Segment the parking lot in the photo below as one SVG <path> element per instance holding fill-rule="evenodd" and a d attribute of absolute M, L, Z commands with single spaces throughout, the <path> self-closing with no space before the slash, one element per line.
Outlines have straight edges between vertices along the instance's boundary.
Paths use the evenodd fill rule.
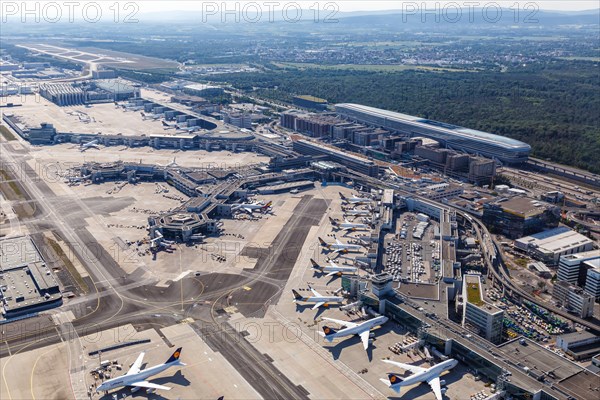
<path fill-rule="evenodd" d="M 385 271 L 390 273 L 396 282 L 425 283 L 434 283 L 439 275 L 440 256 L 439 251 L 439 241 L 434 239 L 434 231 L 437 225 L 434 221 L 426 220 L 422 217 L 418 217 L 412 213 L 403 213 L 398 219 L 396 233 L 392 235 L 387 235 L 384 261 Z"/>

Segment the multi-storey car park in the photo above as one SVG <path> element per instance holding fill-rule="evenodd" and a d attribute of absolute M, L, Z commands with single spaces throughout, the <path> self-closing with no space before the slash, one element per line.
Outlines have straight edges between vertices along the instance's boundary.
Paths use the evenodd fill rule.
<path fill-rule="evenodd" d="M 336 112 L 346 118 L 367 124 L 379 126 L 390 130 L 407 133 L 412 137 L 421 136 L 436 140 L 448 148 L 496 159 L 507 164 L 518 164 L 527 162 L 531 148 L 527 143 L 498 135 L 409 115 L 357 104 L 343 103 L 335 105 Z"/>

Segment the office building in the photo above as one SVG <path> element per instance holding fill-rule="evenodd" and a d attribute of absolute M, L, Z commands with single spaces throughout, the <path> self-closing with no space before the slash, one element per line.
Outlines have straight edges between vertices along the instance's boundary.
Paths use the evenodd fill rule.
<path fill-rule="evenodd" d="M 593 268 L 587 269 L 587 275 L 585 284 L 584 291 L 594 297 L 596 301 L 600 301 L 600 259 L 597 259 L 593 262 L 584 262 L 584 264 L 589 264 L 594 266 Z"/>
<path fill-rule="evenodd" d="M 560 215 L 558 208 L 545 203 L 521 196 L 517 196 L 512 198 L 502 198 L 494 202 L 484 204 L 483 209 L 482 221 L 492 233 L 500 233 L 507 237 L 512 239 L 539 232 L 547 228 L 556 227 L 559 221 Z"/>
<path fill-rule="evenodd" d="M 557 302 L 569 312 L 581 318 L 588 318 L 593 316 L 594 310 L 594 297 L 579 287 L 564 281 L 557 281 L 554 286 L 554 289 L 552 295 Z"/>
<path fill-rule="evenodd" d="M 223 121 L 226 123 L 242 128 L 248 129 L 252 129 L 252 118 L 250 114 L 238 113 L 235 112 L 231 113 L 227 112 L 223 114 Z"/>
<path fill-rule="evenodd" d="M 527 161 L 531 148 L 528 144 L 509 138 L 485 132 L 475 130 L 404 114 L 356 104 L 344 103 L 335 105 L 337 113 L 351 120 L 381 127 L 385 129 L 408 134 L 412 136 L 422 136 L 436 140 L 443 146 L 447 148 L 479 155 L 495 159 L 508 164 L 519 164 Z"/>
<path fill-rule="evenodd" d="M 95 79 L 115 79 L 117 76 L 115 71 L 110 69 L 99 69 L 97 70 L 93 70 L 92 73 L 92 78 Z"/>
<path fill-rule="evenodd" d="M 469 164 L 469 181 L 474 183 L 478 185 L 483 184 L 489 183 L 496 174 L 496 161 L 485 158 L 479 157 L 471 157 Z"/>
<path fill-rule="evenodd" d="M 587 273 L 584 262 L 599 263 L 600 261 L 600 252 L 596 249 L 591 251 L 583 252 L 574 254 L 561 256 L 559 259 L 558 278 L 559 281 L 565 281 L 577 285 L 582 286 L 584 285 Z"/>
<path fill-rule="evenodd" d="M 500 343 L 502 339 L 502 332 L 504 311 L 484 301 L 480 276 L 468 274 L 463 277 L 462 299 L 463 303 L 463 326 L 471 325 L 475 328 L 478 334 L 494 344 Z"/>
<path fill-rule="evenodd" d="M 515 247 L 525 251 L 534 258 L 550 265 L 555 265 L 559 263 L 559 257 L 572 254 L 588 251 L 593 248 L 593 241 L 587 237 L 566 227 L 563 226 L 521 238 L 514 241 Z"/>
<path fill-rule="evenodd" d="M 379 166 L 369 159 L 342 151 L 334 147 L 315 142 L 300 139 L 293 142 L 293 150 L 303 154 L 319 156 L 327 156 L 330 160 L 346 166 L 346 167 L 369 176 L 377 176 L 379 173 Z"/>

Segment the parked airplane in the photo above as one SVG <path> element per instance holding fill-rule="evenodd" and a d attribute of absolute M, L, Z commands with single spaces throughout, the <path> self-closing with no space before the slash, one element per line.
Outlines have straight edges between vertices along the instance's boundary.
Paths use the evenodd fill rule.
<path fill-rule="evenodd" d="M 83 152 L 91 148 L 100 149 L 99 142 L 98 140 L 92 140 L 92 141 L 85 143 L 80 144 L 80 151 Z"/>
<path fill-rule="evenodd" d="M 361 251 L 362 246 L 355 244 L 347 244 L 343 243 L 336 239 L 336 243 L 332 244 L 326 243 L 321 237 L 317 237 L 321 245 L 322 246 L 335 253 L 339 253 L 356 252 Z"/>
<path fill-rule="evenodd" d="M 388 321 L 388 318 L 384 316 L 379 316 L 360 323 L 337 320 L 329 318 L 322 318 L 328 321 L 341 325 L 344 328 L 337 330 L 324 325 L 321 335 L 329 342 L 336 338 L 346 337 L 347 336 L 358 335 L 361 339 L 364 349 L 367 350 L 369 346 L 371 335 L 370 330 L 374 328 L 382 325 Z"/>
<path fill-rule="evenodd" d="M 352 216 L 356 217 L 361 216 L 367 216 L 371 215 L 371 211 L 369 210 L 361 210 L 354 209 L 350 210 L 344 211 L 345 216 Z"/>
<path fill-rule="evenodd" d="M 163 117 L 164 114 L 147 114 L 143 112 L 141 112 L 141 117 L 142 115 L 143 120 L 152 119 L 152 120 L 156 120 L 162 117 Z"/>
<path fill-rule="evenodd" d="M 347 231 L 355 231 L 361 229 L 366 230 L 370 229 L 368 225 L 361 223 L 353 223 L 346 220 L 345 219 L 343 223 L 340 223 L 334 219 L 330 217 L 329 218 L 332 225 L 332 226 L 338 230 L 343 229 Z"/>
<path fill-rule="evenodd" d="M 247 212 L 251 214 L 252 213 L 256 210 L 259 210 L 264 213 L 268 211 L 271 207 L 272 206 L 272 202 L 270 201 L 266 204 L 237 204 L 233 205 L 232 210 L 238 210 Z"/>
<path fill-rule="evenodd" d="M 429 384 L 434 393 L 437 400 L 442 400 L 442 391 L 441 386 L 445 383 L 440 380 L 440 375 L 444 372 L 453 368 L 458 364 L 458 361 L 453 359 L 449 359 L 429 368 L 425 368 L 388 360 L 382 360 L 382 361 L 409 371 L 413 374 L 408 377 L 404 378 L 394 373 L 388 373 L 388 379 L 379 379 L 388 385 L 388 387 L 399 393 L 402 387 L 409 386 L 417 383 L 426 382 Z"/>
<path fill-rule="evenodd" d="M 177 128 L 176 124 L 168 124 L 167 122 L 163 121 L 161 121 L 163 126 L 163 129 L 167 130 L 171 129 L 175 129 Z"/>
<path fill-rule="evenodd" d="M 312 266 L 312 268 L 326 274 L 327 277 L 335 275 L 341 276 L 343 273 L 356 274 L 358 270 L 358 267 L 345 266 L 341 266 L 333 263 L 331 260 L 328 266 L 321 266 L 312 259 L 310 259 Z"/>
<path fill-rule="evenodd" d="M 133 387 L 135 391 L 145 387 L 150 392 L 157 389 L 164 390 L 169 390 L 172 388 L 165 386 L 156 384 L 146 381 L 146 379 L 159 373 L 171 367 L 178 366 L 185 366 L 185 364 L 179 360 L 182 348 L 175 349 L 175 351 L 166 362 L 143 370 L 141 368 L 145 352 L 141 353 L 129 370 L 125 375 L 107 380 L 97 387 L 96 392 L 107 391 L 122 387 Z"/>
<path fill-rule="evenodd" d="M 294 297 L 293 303 L 295 303 L 299 301 L 309 303 L 316 303 L 312 308 L 312 311 L 322 306 L 327 307 L 333 303 L 339 303 L 343 302 L 343 297 L 333 296 L 323 296 L 311 287 L 308 286 L 314 296 L 303 296 L 293 289 L 292 290 Z"/>
<path fill-rule="evenodd" d="M 202 128 L 199 126 L 192 126 L 190 127 L 177 127 L 177 130 L 181 131 L 190 132 L 194 132 Z"/>
<path fill-rule="evenodd" d="M 371 199 L 369 198 L 352 197 L 348 198 L 344 196 L 340 191 L 339 193 L 340 197 L 344 202 L 357 205 L 360 204 L 366 204 L 371 202 Z"/>

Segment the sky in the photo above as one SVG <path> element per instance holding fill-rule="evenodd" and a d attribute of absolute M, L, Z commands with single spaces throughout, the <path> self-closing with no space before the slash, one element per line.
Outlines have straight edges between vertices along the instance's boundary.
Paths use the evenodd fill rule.
<path fill-rule="evenodd" d="M 226 3 L 243 3 L 254 2 L 260 4 L 266 3 L 272 1 L 282 4 L 290 3 L 294 2 L 300 4 L 302 8 L 308 9 L 312 5 L 316 4 L 322 9 L 328 2 L 336 4 L 340 11 L 368 11 L 402 9 L 404 3 L 410 3 L 420 5 L 424 3 L 433 8 L 436 2 L 442 5 L 449 3 L 456 3 L 460 5 L 467 4 L 472 1 L 478 2 L 483 6 L 488 3 L 496 3 L 503 7 L 509 8 L 517 3 L 522 10 L 528 4 L 532 3 L 543 10 L 576 11 L 598 9 L 599 5 L 598 0 L 591 1 L 587 0 L 583 1 L 577 0 L 546 0 L 530 1 L 526 0 L 496 1 L 479 0 L 431 1 L 416 0 L 412 1 L 390 0 L 336 0 L 332 1 L 326 0 L 301 1 L 281 0 L 240 0 L 238 1 L 226 1 Z M 155 0 L 145 0 L 136 2 L 140 5 L 140 12 L 150 12 L 170 10 L 202 10 L 202 3 L 211 3 L 222 4 L 222 0 L 213 1 L 191 0 L 184 1 L 180 0 L 171 1 Z"/>

